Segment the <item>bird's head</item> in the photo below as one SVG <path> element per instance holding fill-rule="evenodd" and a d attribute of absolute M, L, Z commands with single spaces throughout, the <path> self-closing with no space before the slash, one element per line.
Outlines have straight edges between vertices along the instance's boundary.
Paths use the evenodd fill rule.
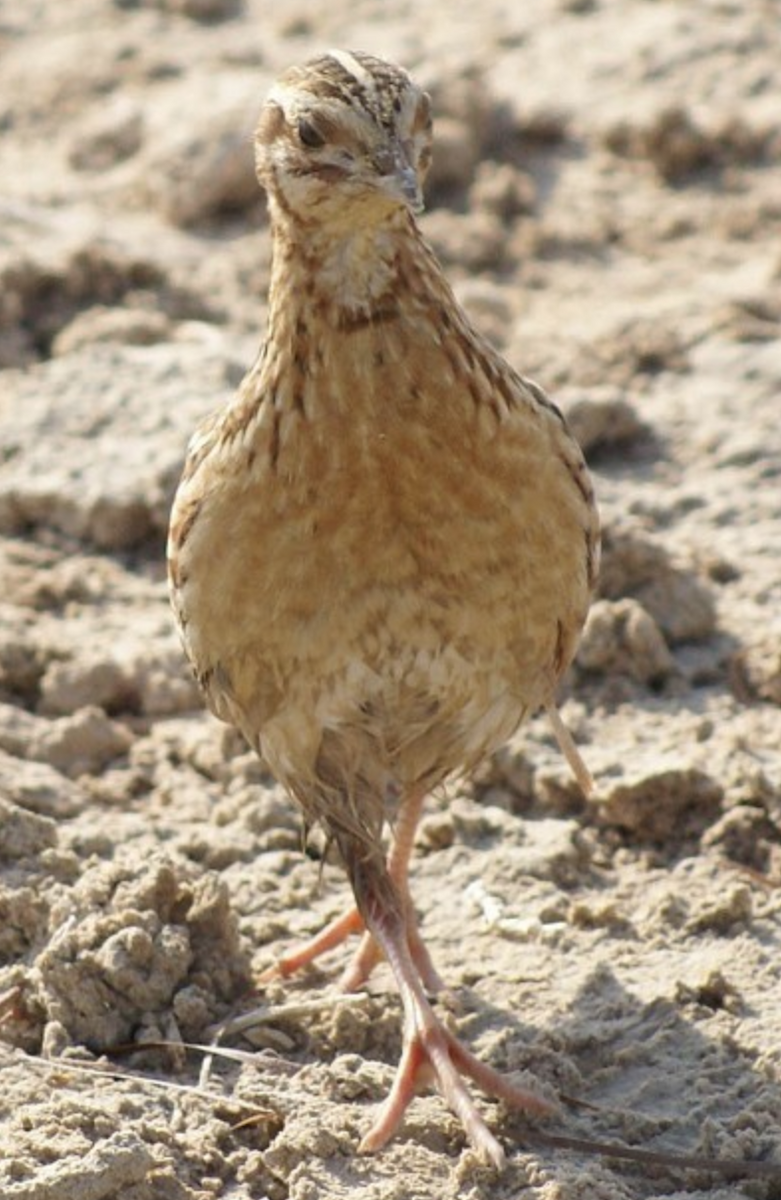
<path fill-rule="evenodd" d="M 363 222 L 383 219 L 389 211 L 405 207 L 415 213 L 422 210 L 422 184 L 431 161 L 432 123 L 430 97 L 415 84 L 404 70 L 372 55 L 358 52 L 332 51 L 288 70 L 274 85 L 262 111 L 256 134 L 256 159 L 258 176 L 279 214 L 306 223 L 334 220 Z"/>

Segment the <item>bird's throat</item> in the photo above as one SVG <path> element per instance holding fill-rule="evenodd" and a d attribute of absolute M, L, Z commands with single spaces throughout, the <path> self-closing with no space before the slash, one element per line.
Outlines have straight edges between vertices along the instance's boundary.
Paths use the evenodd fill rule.
<path fill-rule="evenodd" d="M 374 313 L 386 309 L 391 298 L 398 292 L 400 265 L 404 240 L 409 237 L 405 222 L 401 223 L 393 216 L 382 222 L 356 221 L 355 226 L 311 227 L 294 239 L 275 229 L 272 294 L 285 295 L 294 303 L 297 295 L 308 307 L 315 306 L 326 320 L 330 318 L 337 327 L 356 321 L 371 320 Z"/>

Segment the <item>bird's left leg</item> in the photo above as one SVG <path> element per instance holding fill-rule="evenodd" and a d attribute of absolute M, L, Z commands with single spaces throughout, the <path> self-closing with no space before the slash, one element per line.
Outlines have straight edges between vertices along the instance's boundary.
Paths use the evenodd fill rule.
<path fill-rule="evenodd" d="M 354 906 L 302 945 L 286 954 L 260 976 L 260 981 L 289 976 L 311 963 L 322 954 L 335 948 L 353 934 L 362 933 L 361 941 L 339 981 L 342 991 L 356 991 L 365 983 L 374 967 L 383 955 L 375 938 L 367 929 L 358 908 Z M 408 884 L 409 862 L 426 792 L 422 789 L 413 789 L 403 798 L 392 831 L 392 839 L 387 861 L 387 871 L 397 890 L 404 915 L 408 947 L 428 993 L 442 990 L 443 985 L 420 935 Z"/>
<path fill-rule="evenodd" d="M 420 788 L 407 793 L 401 804 L 392 831 L 392 841 L 387 860 L 387 872 L 398 893 L 405 924 L 407 946 L 426 990 L 432 995 L 444 989 L 444 985 L 432 961 L 420 934 L 408 883 L 410 858 L 426 792 Z M 361 987 L 378 961 L 383 957 L 383 950 L 371 931 L 366 928 L 356 952 L 340 978 L 340 987 L 346 991 L 354 991 Z"/>
<path fill-rule="evenodd" d="M 536 1094 L 520 1088 L 475 1056 L 437 1018 L 426 994 L 424 979 L 409 945 L 408 924 L 402 900 L 382 860 L 357 850 L 355 854 L 345 855 L 358 904 L 368 929 L 389 963 L 396 980 L 404 1012 L 403 1052 L 392 1088 L 373 1125 L 360 1144 L 362 1151 L 374 1151 L 384 1146 L 397 1130 L 412 1099 L 421 1087 L 433 1081 L 450 1108 L 458 1116 L 472 1145 L 483 1159 L 500 1169 L 504 1162 L 503 1150 L 483 1119 L 462 1077 L 470 1077 L 481 1090 L 531 1114 L 544 1116 L 556 1113 L 556 1107 Z"/>

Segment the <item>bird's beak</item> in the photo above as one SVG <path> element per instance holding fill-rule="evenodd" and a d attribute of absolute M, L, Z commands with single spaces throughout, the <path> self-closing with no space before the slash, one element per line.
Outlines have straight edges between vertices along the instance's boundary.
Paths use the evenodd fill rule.
<path fill-rule="evenodd" d="M 417 172 L 411 165 L 406 164 L 397 168 L 394 177 L 403 197 L 415 214 L 421 213 L 424 208 L 423 196 Z"/>
<path fill-rule="evenodd" d="M 422 212 L 424 207 L 423 196 L 418 173 L 412 162 L 410 150 L 402 145 L 377 157 L 376 165 L 379 172 L 381 185 L 384 191 L 396 199 L 404 201 L 416 215 Z"/>

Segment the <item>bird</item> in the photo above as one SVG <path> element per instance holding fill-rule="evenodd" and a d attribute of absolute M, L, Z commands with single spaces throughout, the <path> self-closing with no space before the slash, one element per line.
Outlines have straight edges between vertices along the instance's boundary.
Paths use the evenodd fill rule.
<path fill-rule="evenodd" d="M 592 482 L 582 453 L 559 410 L 538 384 L 518 374 L 468 320 L 418 224 L 433 141 L 432 99 L 403 68 L 364 51 L 331 50 L 288 68 L 274 83 L 260 112 L 254 141 L 257 176 L 267 195 L 272 248 L 267 326 L 260 350 L 235 396 L 194 431 L 172 509 L 167 552 L 171 598 L 183 645 L 210 710 L 241 732 L 301 809 L 307 825 L 319 824 L 347 872 L 355 904 L 307 944 L 282 956 L 263 977 L 286 977 L 356 933 L 361 940 L 340 981 L 345 990 L 360 988 L 377 962 L 386 959 L 400 995 L 403 1023 L 401 1057 L 392 1087 L 357 1149 L 376 1152 L 395 1135 L 418 1089 L 433 1083 L 459 1119 L 479 1159 L 500 1169 L 506 1157 L 466 1082 L 529 1113 L 548 1116 L 557 1107 L 484 1063 L 440 1021 L 431 1000 L 444 986 L 420 933 L 409 887 L 410 856 L 425 797 L 451 779 L 466 775 L 508 740 L 528 714 L 547 709 L 557 740 L 586 792 L 590 776 L 558 712 L 555 691 L 576 650 L 595 586 L 599 555 L 599 523 Z"/>

